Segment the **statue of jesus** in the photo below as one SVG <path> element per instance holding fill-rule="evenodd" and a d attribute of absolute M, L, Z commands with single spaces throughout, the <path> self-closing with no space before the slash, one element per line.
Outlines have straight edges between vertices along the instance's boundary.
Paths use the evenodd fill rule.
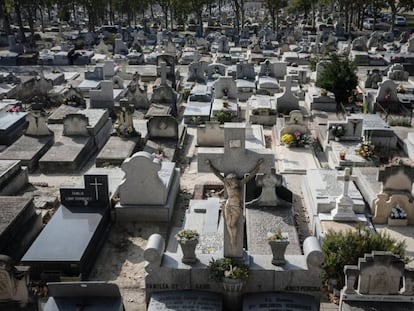
<path fill-rule="evenodd" d="M 251 179 L 255 177 L 259 170 L 261 165 L 264 161 L 264 159 L 259 159 L 254 169 L 250 172 L 248 176 L 244 177 L 243 179 L 239 179 L 236 174 L 230 173 L 224 177 L 217 168 L 213 166 L 210 160 L 206 161 L 212 171 L 224 184 L 225 189 L 227 194 L 227 200 L 223 211 L 223 215 L 228 232 L 230 236 L 231 245 L 234 246 L 236 245 L 238 228 L 237 225 L 239 218 L 243 213 L 243 186 L 248 183 Z"/>

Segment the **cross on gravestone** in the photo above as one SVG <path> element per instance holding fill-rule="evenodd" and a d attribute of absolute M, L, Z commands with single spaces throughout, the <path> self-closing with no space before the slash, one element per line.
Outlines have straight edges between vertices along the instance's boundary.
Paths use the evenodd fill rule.
<path fill-rule="evenodd" d="M 165 62 L 161 62 L 159 68 L 159 70 L 161 78 L 161 85 L 166 85 L 167 83 L 167 70 L 169 70 L 166 63 Z"/>
<path fill-rule="evenodd" d="M 97 178 L 95 177 L 93 182 L 88 185 L 93 186 L 94 186 L 95 195 L 95 199 L 98 200 L 99 198 L 99 191 L 98 186 L 102 186 L 104 184 L 102 183 L 98 183 Z"/>
<path fill-rule="evenodd" d="M 344 175 L 340 176 L 342 175 L 337 176 L 337 180 L 341 181 L 342 180 L 344 181 L 344 185 L 343 192 L 341 196 L 343 197 L 347 197 L 349 198 L 348 194 L 349 186 L 349 182 L 357 179 L 357 177 L 351 175 L 351 169 L 349 168 L 345 168 L 344 173 Z"/>
<path fill-rule="evenodd" d="M 61 188 L 60 190 L 61 204 L 67 207 L 77 206 L 92 207 L 100 207 L 105 208 L 109 206 L 108 175 L 84 175 L 84 188 Z"/>
<path fill-rule="evenodd" d="M 353 210 L 353 202 L 352 198 L 348 195 L 349 187 L 349 182 L 354 180 L 358 177 L 351 175 L 351 169 L 348 167 L 346 167 L 343 175 L 336 176 L 338 181 L 344 181 L 344 186 L 342 194 L 337 198 L 335 208 L 331 212 L 333 220 L 344 221 L 348 221 L 355 220 L 355 214 Z"/>
<path fill-rule="evenodd" d="M 254 175 L 260 171 L 262 173 L 269 173 L 274 165 L 274 155 L 270 149 L 261 148 L 250 150 L 245 148 L 246 138 L 246 124 L 242 123 L 226 123 L 224 126 L 224 148 L 199 148 L 198 155 L 198 172 L 211 172 L 211 168 L 209 164 L 216 168 L 216 175 L 224 174 L 225 177 L 232 173 L 239 181 L 242 180 L 247 172 L 251 172 L 257 165 L 260 159 L 264 159 L 258 171 L 254 171 Z M 243 257 L 244 217 L 238 217 L 237 228 L 237 239 L 236 243 L 231 243 L 230 238 L 230 234 L 225 229 L 224 240 L 224 256 L 239 259 Z M 242 192 L 240 205 L 244 206 L 244 195 Z M 220 179 L 225 178 L 221 175 Z"/>

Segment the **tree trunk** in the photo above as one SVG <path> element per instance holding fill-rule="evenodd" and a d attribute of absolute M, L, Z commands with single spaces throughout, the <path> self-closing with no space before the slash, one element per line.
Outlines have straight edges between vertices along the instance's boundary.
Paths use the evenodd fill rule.
<path fill-rule="evenodd" d="M 173 31 L 173 27 L 174 28 L 173 26 L 174 22 L 173 10 L 171 7 L 170 12 L 170 23 L 171 31 Z"/>
<path fill-rule="evenodd" d="M 202 15 L 202 11 L 200 10 L 198 14 L 199 23 L 200 31 L 200 37 L 203 37 L 203 26 Z"/>
<path fill-rule="evenodd" d="M 3 28 L 6 33 L 7 34 L 11 34 L 10 20 L 9 15 L 7 11 L 3 0 L 0 5 L 0 18 L 3 22 Z"/>
<path fill-rule="evenodd" d="M 39 8 L 39 10 L 41 22 L 41 32 L 43 33 L 45 32 L 44 23 L 44 17 L 43 10 L 41 6 L 39 6 L 38 10 Z"/>
<path fill-rule="evenodd" d="M 26 38 L 25 36 L 23 23 L 22 19 L 22 15 L 20 7 L 20 3 L 21 2 L 17 1 L 15 3 L 15 10 L 17 21 L 19 28 L 19 33 L 21 42 L 24 43 L 26 42 Z"/>

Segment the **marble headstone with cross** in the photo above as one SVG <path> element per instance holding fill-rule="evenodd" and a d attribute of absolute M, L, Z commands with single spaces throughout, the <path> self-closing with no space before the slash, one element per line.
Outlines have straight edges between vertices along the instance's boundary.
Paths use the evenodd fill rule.
<path fill-rule="evenodd" d="M 212 172 L 206 161 L 211 161 L 212 165 L 226 176 L 231 173 L 236 174 L 237 178 L 242 179 L 245 174 L 253 170 L 258 163 L 259 159 L 263 159 L 264 161 L 259 170 L 260 173 L 271 173 L 271 170 L 274 165 L 274 156 L 271 150 L 267 149 L 262 146 L 257 149 L 250 149 L 246 148 L 246 124 L 242 123 L 225 123 L 224 140 L 224 148 L 208 148 L 204 147 L 198 149 L 198 172 Z M 230 242 L 230 237 L 226 229 L 225 231 L 224 240 L 224 256 L 236 258 L 243 258 L 243 247 L 244 225 L 243 217 L 240 217 L 238 223 L 238 236 L 236 244 Z"/>
<path fill-rule="evenodd" d="M 298 110 L 299 108 L 299 98 L 293 94 L 291 87 L 292 87 L 292 77 L 290 76 L 286 76 L 285 79 L 284 93 L 276 97 L 276 103 L 277 111 L 280 113 L 287 114 L 294 110 Z"/>

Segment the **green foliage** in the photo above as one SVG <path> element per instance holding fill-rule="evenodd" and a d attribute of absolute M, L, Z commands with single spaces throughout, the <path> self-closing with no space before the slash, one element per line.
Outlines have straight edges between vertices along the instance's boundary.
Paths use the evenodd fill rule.
<path fill-rule="evenodd" d="M 401 117 L 393 119 L 388 122 L 389 126 L 396 126 L 411 127 L 410 121 L 409 118 Z"/>
<path fill-rule="evenodd" d="M 328 90 L 334 93 L 335 97 L 337 103 L 343 102 L 347 102 L 348 98 L 356 87 L 358 83 L 357 68 L 356 64 L 347 58 L 341 59 L 337 54 L 330 54 L 330 62 L 325 65 L 316 83 L 317 86 Z"/>
<path fill-rule="evenodd" d="M 269 236 L 268 235 L 268 240 L 270 241 L 283 240 L 287 240 L 288 238 L 282 234 L 281 230 L 279 229 L 278 231 L 274 233 Z"/>
<path fill-rule="evenodd" d="M 331 279 L 337 279 L 337 288 L 339 289 L 344 286 L 344 265 L 356 265 L 359 258 L 364 256 L 364 254 L 374 251 L 390 251 L 395 254 L 406 260 L 405 255 L 405 241 L 398 241 L 392 238 L 386 233 L 374 233 L 365 228 L 365 229 L 359 227 L 355 230 L 349 230 L 345 232 L 340 232 L 328 231 L 325 237 L 322 247 L 324 260 L 323 264 L 322 277 L 324 281 Z"/>
<path fill-rule="evenodd" d="M 183 229 L 179 231 L 178 232 L 175 237 L 176 237 L 177 240 L 195 240 L 199 238 L 199 234 L 196 230 L 190 229 Z"/>
<path fill-rule="evenodd" d="M 216 113 L 216 117 L 218 121 L 222 124 L 226 122 L 230 122 L 233 118 L 232 112 L 228 111 L 221 110 Z"/>
<path fill-rule="evenodd" d="M 214 259 L 213 257 L 211 260 L 208 267 L 209 271 L 209 275 L 210 279 L 220 282 L 224 277 L 246 280 L 249 275 L 249 270 L 247 265 L 234 263 L 231 258 L 223 257 L 225 258 Z"/>

